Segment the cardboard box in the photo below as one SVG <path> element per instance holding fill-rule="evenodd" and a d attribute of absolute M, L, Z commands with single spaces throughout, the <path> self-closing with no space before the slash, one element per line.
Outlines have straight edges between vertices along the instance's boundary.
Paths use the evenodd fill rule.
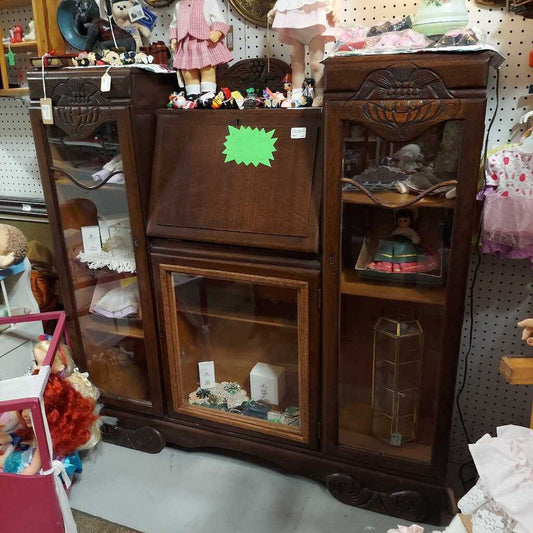
<path fill-rule="evenodd" d="M 275 405 L 280 405 L 285 393 L 286 372 L 284 367 L 259 362 L 253 368 L 250 374 L 251 398 L 254 400 L 263 400 Z"/>

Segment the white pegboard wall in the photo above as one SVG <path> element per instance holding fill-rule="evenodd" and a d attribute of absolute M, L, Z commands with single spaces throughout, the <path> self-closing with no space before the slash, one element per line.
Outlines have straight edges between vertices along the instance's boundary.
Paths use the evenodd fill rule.
<path fill-rule="evenodd" d="M 494 433 L 496 426 L 511 424 L 528 426 L 533 396 L 533 386 L 508 385 L 499 372 L 500 356 L 533 356 L 533 348 L 521 341 L 521 331 L 516 322 L 533 315 L 533 270 L 529 260 L 509 260 L 489 255 L 483 255 L 474 290 L 474 322 L 471 351 L 468 357 L 468 369 L 466 385 L 460 399 L 461 411 L 472 443 L 486 433 Z M 465 436 L 456 411 L 453 422 L 450 459 L 455 462 L 464 462 L 470 459 Z M 465 360 L 470 342 L 470 298 L 468 293 L 465 304 L 465 318 L 463 326 L 457 388 L 459 388 L 464 375 Z M 472 254 L 468 284 L 470 288 L 477 260 L 477 254 Z"/>

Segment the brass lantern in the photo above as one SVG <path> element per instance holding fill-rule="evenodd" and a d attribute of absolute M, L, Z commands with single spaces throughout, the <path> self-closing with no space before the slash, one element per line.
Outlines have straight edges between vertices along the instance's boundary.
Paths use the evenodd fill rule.
<path fill-rule="evenodd" d="M 418 402 L 419 398 L 423 349 L 423 330 L 418 320 L 397 320 L 386 318 L 380 318 L 374 327 L 373 365 L 373 392 L 372 399 L 373 415 L 372 426 L 374 435 L 396 446 L 416 439 Z"/>

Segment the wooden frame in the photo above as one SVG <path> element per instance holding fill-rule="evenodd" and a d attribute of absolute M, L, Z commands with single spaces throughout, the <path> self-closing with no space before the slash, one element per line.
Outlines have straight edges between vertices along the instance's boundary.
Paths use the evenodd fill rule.
<path fill-rule="evenodd" d="M 323 435 L 326 453 L 357 464 L 371 465 L 375 469 L 400 472 L 406 475 L 417 475 L 441 483 L 445 476 L 455 380 L 473 221 L 479 157 L 481 153 L 485 101 L 476 88 L 474 98 L 455 98 L 437 75 L 433 74 L 435 92 L 441 92 L 443 99 L 430 98 L 431 84 L 421 91 L 428 91 L 428 100 L 410 100 L 404 104 L 401 95 L 380 99 L 377 95 L 380 88 L 364 80 L 371 80 L 376 67 L 369 59 L 357 58 L 352 67 L 359 66 L 356 72 L 358 83 L 354 83 L 351 96 L 329 93 L 326 81 L 325 132 L 325 173 L 323 256 L 324 273 L 323 340 L 324 359 L 323 388 L 329 392 L 323 399 L 323 411 L 325 423 Z M 430 465 L 341 445 L 338 440 L 338 370 L 340 304 L 341 250 L 340 218 L 343 201 L 341 190 L 342 124 L 347 121 L 358 122 L 388 140 L 407 140 L 445 120 L 463 120 L 463 139 L 468 139 L 468 149 L 463 151 L 458 170 L 459 177 L 458 194 L 455 204 L 450 271 L 454 273 L 453 282 L 448 284 L 445 294 L 437 289 L 428 303 L 440 306 L 443 312 L 443 336 L 441 352 L 441 373 L 438 385 L 438 400 L 435 417 L 437 422 L 433 438 L 432 457 Z M 386 299 L 424 303 L 430 293 L 407 287 L 390 287 L 391 295 Z M 346 80 L 350 79 L 346 71 L 340 77 L 340 65 L 345 57 L 326 61 L 326 80 L 331 63 L 330 81 L 346 90 Z M 406 69 L 412 69 L 414 79 L 406 82 L 416 88 L 419 61 L 428 68 L 429 58 L 410 56 Z M 483 57 L 471 55 L 467 63 L 462 56 L 463 68 L 468 65 L 479 72 Z M 389 63 L 392 79 L 398 58 L 382 57 L 378 68 Z M 379 120 L 372 120 L 376 108 L 398 110 Z M 437 64 L 443 74 L 447 75 L 453 89 L 455 81 L 452 73 Z M 354 288 L 355 294 L 381 298 L 385 295 L 369 294 Z M 424 112 L 421 116 L 406 110 L 423 108 Z M 433 199 L 423 200 L 427 207 L 432 207 Z M 354 202 L 368 206 L 368 198 Z M 353 193 L 348 193 L 348 203 L 354 203 Z M 451 208 L 447 201 L 442 202 L 441 208 Z M 434 73 L 437 69 L 425 70 Z M 462 85 L 465 80 L 456 80 Z"/>
<path fill-rule="evenodd" d="M 253 265 L 245 261 L 239 262 L 236 256 L 230 263 L 219 259 L 209 260 L 179 256 L 162 255 L 152 254 L 153 259 L 154 279 L 157 279 L 156 288 L 162 295 L 158 308 L 161 333 L 165 332 L 166 341 L 162 347 L 168 367 L 168 374 L 166 378 L 167 389 L 170 393 L 167 402 L 171 416 L 186 420 L 203 420 L 205 424 L 257 433 L 269 438 L 288 440 L 306 446 L 316 446 L 317 432 L 312 429 L 316 426 L 318 418 L 316 397 L 318 373 L 316 352 L 317 300 L 317 272 L 283 266 Z M 179 357 L 179 337 L 176 316 L 177 307 L 172 282 L 172 273 L 179 273 L 260 285 L 292 289 L 297 290 L 298 318 L 298 380 L 299 404 L 301 425 L 299 429 L 274 424 L 250 417 L 238 417 L 229 413 L 214 412 L 210 409 L 197 406 L 191 406 L 183 402 L 184 392 L 183 388 Z"/>

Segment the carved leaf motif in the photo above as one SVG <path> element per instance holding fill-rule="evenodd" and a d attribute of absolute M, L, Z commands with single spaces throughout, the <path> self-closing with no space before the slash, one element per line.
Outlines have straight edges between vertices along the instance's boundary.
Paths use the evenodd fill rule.
<path fill-rule="evenodd" d="M 257 90 L 262 90 L 267 86 L 273 91 L 281 90 L 283 85 L 282 81 L 285 75 L 291 72 L 290 68 L 285 62 L 275 59 L 270 59 L 270 70 L 267 58 L 258 58 L 239 61 L 228 69 L 219 77 L 218 84 L 222 87 L 229 87 L 232 91 L 237 90 L 244 94 L 247 88 L 252 87 Z"/>
<path fill-rule="evenodd" d="M 111 102 L 103 96 L 99 88 L 91 82 L 78 78 L 73 77 L 57 85 L 52 92 L 52 99 L 55 106 L 78 106 L 101 105 L 107 105 Z"/>
<path fill-rule="evenodd" d="M 92 106 L 88 107 L 80 106 L 71 107 L 63 106 L 54 107 L 54 117 L 56 125 L 69 135 L 76 138 L 82 138 L 91 134 L 97 125 L 106 119 L 106 116 L 110 114 L 110 108 Z"/>
<path fill-rule="evenodd" d="M 380 69 L 369 74 L 359 90 L 351 99 L 359 100 L 374 99 L 408 99 L 413 98 L 420 99 L 453 98 L 440 77 L 434 72 L 428 69 L 422 69 L 411 63 L 392 65 L 387 69 Z"/>
<path fill-rule="evenodd" d="M 391 493 L 380 492 L 364 487 L 357 481 L 345 474 L 336 473 L 328 476 L 326 480 L 326 485 L 331 494 L 340 501 L 346 504 L 416 522 L 424 522 L 429 514 L 429 502 L 423 494 L 415 491 L 402 491 Z"/>

